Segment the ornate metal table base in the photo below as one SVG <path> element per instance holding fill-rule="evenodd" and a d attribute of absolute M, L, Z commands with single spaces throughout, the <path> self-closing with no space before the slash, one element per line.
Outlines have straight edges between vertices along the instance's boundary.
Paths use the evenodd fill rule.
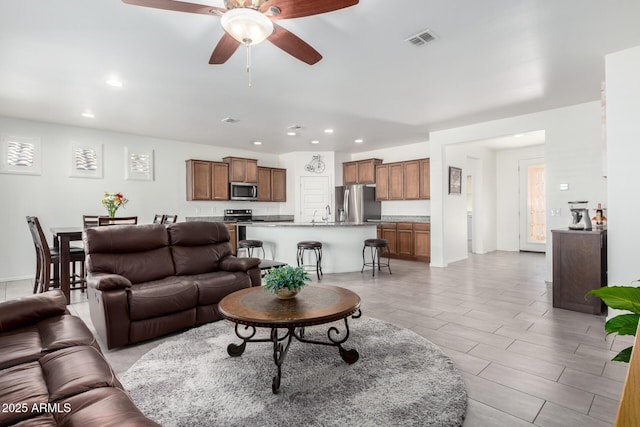
<path fill-rule="evenodd" d="M 338 347 L 339 353 L 344 362 L 352 364 L 358 361 L 359 357 L 358 351 L 354 349 L 347 350 L 342 345 L 349 339 L 349 333 L 348 316 L 344 318 L 345 332 L 343 337 L 340 337 L 340 332 L 337 327 L 333 326 L 328 329 L 327 334 L 328 342 L 324 341 L 311 340 L 305 338 L 305 328 L 292 326 L 288 327 L 283 335 L 279 335 L 279 329 L 286 329 L 274 327 L 271 328 L 270 338 L 256 339 L 252 338 L 256 335 L 256 327 L 249 325 L 245 325 L 242 332 L 240 329 L 241 324 L 236 323 L 235 328 L 235 334 L 244 341 L 238 345 L 232 343 L 228 345 L 227 350 L 228 354 L 233 357 L 238 357 L 242 355 L 248 342 L 273 342 L 273 358 L 277 368 L 277 374 L 273 377 L 272 384 L 272 390 L 274 394 L 278 394 L 282 375 L 282 365 L 287 354 L 293 338 L 301 342 L 305 343 Z M 361 317 L 361 312 L 358 308 L 358 311 L 350 316 L 354 319 Z"/>

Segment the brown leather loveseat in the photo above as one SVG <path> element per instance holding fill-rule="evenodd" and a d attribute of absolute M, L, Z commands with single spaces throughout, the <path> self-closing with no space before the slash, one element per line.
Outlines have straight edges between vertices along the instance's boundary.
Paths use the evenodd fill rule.
<path fill-rule="evenodd" d="M 130 399 L 97 345 L 95 338 L 80 318 L 70 315 L 66 309 L 66 298 L 60 290 L 55 290 L 44 293 L 0 303 L 0 426 L 40 427 L 63 426 L 101 427 L 106 426 L 133 427 L 159 425 L 144 416 Z"/>
<path fill-rule="evenodd" d="M 210 222 L 182 222 L 167 226 L 158 224 L 102 227 L 87 229 L 83 237 L 86 255 L 88 294 L 91 318 L 98 335 L 109 348 L 123 346 L 220 319 L 218 304 L 223 297 L 237 290 L 261 284 L 259 264 L 260 260 L 256 258 L 237 258 L 232 255 L 229 232 L 224 223 Z"/>

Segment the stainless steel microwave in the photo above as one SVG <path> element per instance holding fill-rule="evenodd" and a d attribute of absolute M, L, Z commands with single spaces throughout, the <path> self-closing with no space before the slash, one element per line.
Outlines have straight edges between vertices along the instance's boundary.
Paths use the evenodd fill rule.
<path fill-rule="evenodd" d="M 232 182 L 230 185 L 230 200 L 257 200 L 258 193 L 257 190 L 257 184 L 248 183 Z"/>

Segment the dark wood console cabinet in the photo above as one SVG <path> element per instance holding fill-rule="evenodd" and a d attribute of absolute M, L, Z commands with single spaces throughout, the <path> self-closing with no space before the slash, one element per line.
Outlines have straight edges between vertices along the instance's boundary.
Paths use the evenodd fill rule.
<path fill-rule="evenodd" d="M 587 231 L 566 229 L 564 230 L 552 230 L 553 258 L 553 307 L 593 314 L 599 314 L 603 312 L 604 305 L 600 299 L 592 296 L 585 298 L 588 291 L 607 285 L 607 230 L 599 230 Z"/>

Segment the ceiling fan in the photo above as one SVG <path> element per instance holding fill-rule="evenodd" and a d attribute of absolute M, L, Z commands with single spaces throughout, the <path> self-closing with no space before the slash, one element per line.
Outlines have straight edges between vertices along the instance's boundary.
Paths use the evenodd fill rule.
<path fill-rule="evenodd" d="M 209 61 L 210 64 L 223 64 L 228 60 L 241 44 L 249 46 L 259 43 L 265 39 L 294 57 L 310 65 L 314 64 L 322 59 L 322 55 L 299 37 L 272 21 L 303 17 L 325 13 L 345 8 L 358 4 L 359 0 L 224 0 L 225 8 L 211 6 L 172 0 L 121 0 L 127 4 L 167 10 L 219 16 L 225 33 L 213 51 Z"/>

